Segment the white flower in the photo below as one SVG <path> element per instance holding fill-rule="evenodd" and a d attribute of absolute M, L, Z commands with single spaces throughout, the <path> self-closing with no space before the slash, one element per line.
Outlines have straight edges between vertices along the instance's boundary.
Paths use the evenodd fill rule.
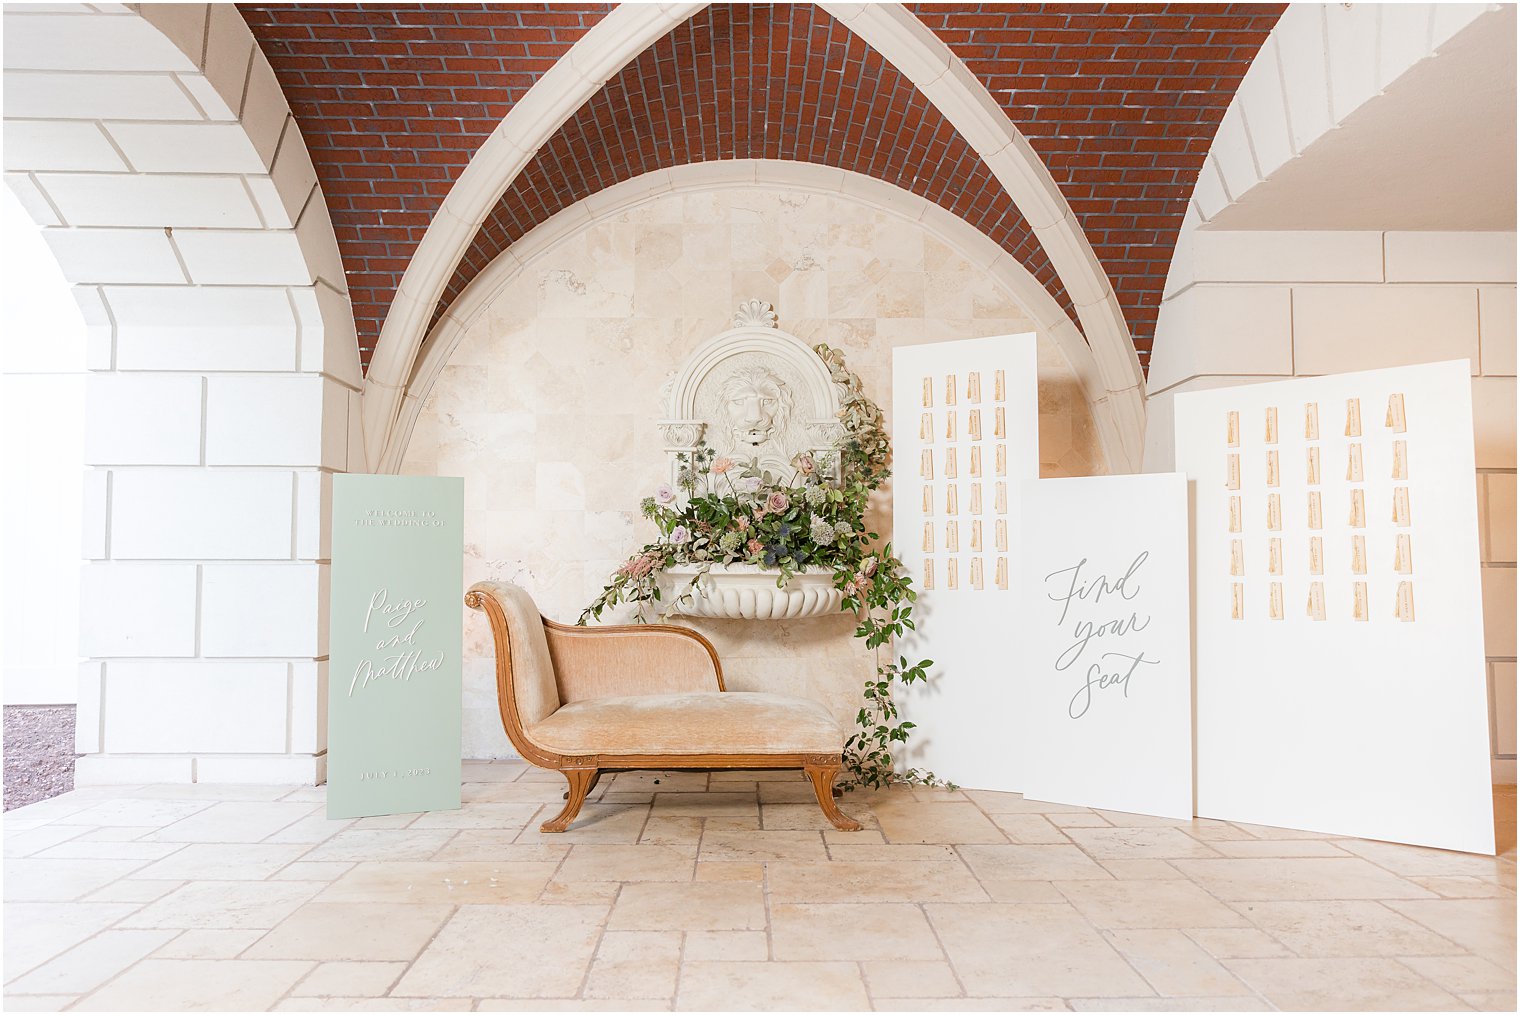
<path fill-rule="evenodd" d="M 690 541 L 691 537 L 690 531 L 684 526 L 676 526 L 672 531 L 670 535 L 670 542 L 675 545 L 683 545 Z"/>
<path fill-rule="evenodd" d="M 762 485 L 762 480 L 758 477 L 743 477 L 735 482 L 735 487 L 740 493 L 749 494 L 753 494 L 758 492 Z"/>
<path fill-rule="evenodd" d="M 656 489 L 654 493 L 654 500 L 662 506 L 669 506 L 676 502 L 676 493 L 669 484 L 661 484 Z"/>

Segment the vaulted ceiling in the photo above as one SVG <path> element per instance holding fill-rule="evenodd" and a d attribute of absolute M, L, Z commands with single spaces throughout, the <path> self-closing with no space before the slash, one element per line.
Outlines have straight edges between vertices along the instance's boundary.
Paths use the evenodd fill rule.
<path fill-rule="evenodd" d="M 910 82 L 823 10 L 811 4 L 724 4 L 707 7 L 624 68 L 556 132 L 504 194 L 471 243 L 447 288 L 440 311 L 498 254 L 550 215 L 613 184 L 655 169 L 692 162 L 742 158 L 800 159 L 861 172 L 913 191 L 959 215 L 1017 257 L 1068 311 L 1071 303 L 1017 208 L 964 140 Z M 1220 118 L 1283 4 L 1059 5 L 908 5 L 982 82 L 1046 163 L 1113 283 L 1144 363 L 1172 250 L 1189 195 Z M 240 7 L 281 82 L 313 156 L 342 250 L 366 364 L 402 274 L 443 197 L 483 140 L 540 75 L 611 8 L 606 4 L 249 5 Z"/>

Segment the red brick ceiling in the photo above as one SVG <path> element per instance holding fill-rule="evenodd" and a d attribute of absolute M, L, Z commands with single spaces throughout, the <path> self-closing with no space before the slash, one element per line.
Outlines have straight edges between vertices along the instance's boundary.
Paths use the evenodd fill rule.
<path fill-rule="evenodd" d="M 1082 226 L 1118 295 L 1143 364 L 1148 358 L 1161 293 L 1186 205 L 1223 113 L 1286 4 L 919 4 L 906 5 L 976 74 L 1047 165 Z"/>
<path fill-rule="evenodd" d="M 479 146 L 535 81 L 614 5 L 610 4 L 483 4 L 241 4 L 237 5 L 274 69 L 306 141 L 328 204 L 346 270 L 365 369 L 399 281 L 438 207 Z"/>
<path fill-rule="evenodd" d="M 612 79 L 553 136 L 499 201 L 453 276 L 440 307 L 446 307 L 485 266 L 535 225 L 603 188 L 658 169 L 696 162 L 754 158 L 806 161 L 865 173 L 933 200 L 975 226 L 1018 257 L 1063 304 L 1067 301 L 1045 254 L 1002 187 L 944 117 L 902 75 L 838 22 L 814 5 L 713 4 L 668 34 Z"/>
<path fill-rule="evenodd" d="M 559 130 L 499 202 L 450 282 L 444 306 L 499 252 L 549 215 L 611 184 L 653 169 L 695 161 L 755 157 L 797 159 L 853 169 L 912 190 L 959 214 L 1023 261 L 1065 306 L 1068 301 L 1019 214 L 957 134 L 898 73 L 812 4 L 711 6 L 631 63 Z M 1147 359 L 1162 284 L 1188 196 L 1221 115 L 1283 5 L 920 5 L 909 7 L 968 64 L 1046 160 L 1117 289 L 1143 362 Z M 296 5 L 240 6 L 283 85 L 317 166 L 347 268 L 366 366 L 396 286 L 431 216 L 471 155 L 514 102 L 611 5 Z"/>

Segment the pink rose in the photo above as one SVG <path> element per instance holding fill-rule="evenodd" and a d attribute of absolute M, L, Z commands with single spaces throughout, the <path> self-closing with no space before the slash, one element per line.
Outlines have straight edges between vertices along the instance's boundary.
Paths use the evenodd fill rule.
<path fill-rule="evenodd" d="M 814 471 L 816 466 L 815 461 L 812 455 L 808 453 L 803 453 L 798 456 L 797 462 L 800 470 L 804 475 L 811 475 Z"/>
<path fill-rule="evenodd" d="M 763 519 L 768 513 L 766 506 L 761 504 L 756 506 L 753 512 L 754 518 L 757 521 Z"/>
<path fill-rule="evenodd" d="M 726 457 L 719 457 L 713 461 L 710 468 L 712 473 L 721 475 L 730 470 L 734 464 L 732 460 Z"/>
<path fill-rule="evenodd" d="M 757 539 L 750 539 L 746 545 L 749 554 L 754 555 L 761 553 L 764 549 L 764 543 Z"/>
<path fill-rule="evenodd" d="M 868 556 L 863 560 L 860 574 L 867 579 L 875 575 L 878 565 L 878 561 L 876 557 L 872 556 Z"/>
<path fill-rule="evenodd" d="M 736 528 L 740 532 L 748 531 L 751 524 L 750 519 L 746 516 L 738 516 L 734 519 Z"/>
<path fill-rule="evenodd" d="M 770 494 L 767 500 L 767 506 L 770 511 L 775 512 L 785 511 L 789 507 L 790 502 L 786 495 L 778 491 Z"/>

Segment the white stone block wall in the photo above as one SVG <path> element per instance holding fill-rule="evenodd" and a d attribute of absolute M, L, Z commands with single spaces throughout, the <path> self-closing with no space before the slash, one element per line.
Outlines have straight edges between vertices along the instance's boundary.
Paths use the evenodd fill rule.
<path fill-rule="evenodd" d="M 1173 399 L 1178 392 L 1276 379 L 1463 358 L 1471 361 L 1486 640 L 1492 700 L 1495 781 L 1515 781 L 1516 579 L 1516 339 L 1515 233 L 1237 232 L 1191 230 L 1182 237 L 1189 249 L 1176 266 L 1160 313 L 1151 370 L 1145 470 L 1164 471 L 1173 467 Z"/>
<path fill-rule="evenodd" d="M 141 12 L 48 6 L 5 11 L 5 178 L 35 218 L 74 289 L 88 325 L 85 486 L 78 739 L 80 782 L 205 781 L 317 782 L 324 776 L 328 542 L 324 521 L 333 473 L 364 467 L 362 448 L 349 437 L 362 377 L 341 263 L 305 145 L 268 65 L 231 5 L 143 5 Z"/>

